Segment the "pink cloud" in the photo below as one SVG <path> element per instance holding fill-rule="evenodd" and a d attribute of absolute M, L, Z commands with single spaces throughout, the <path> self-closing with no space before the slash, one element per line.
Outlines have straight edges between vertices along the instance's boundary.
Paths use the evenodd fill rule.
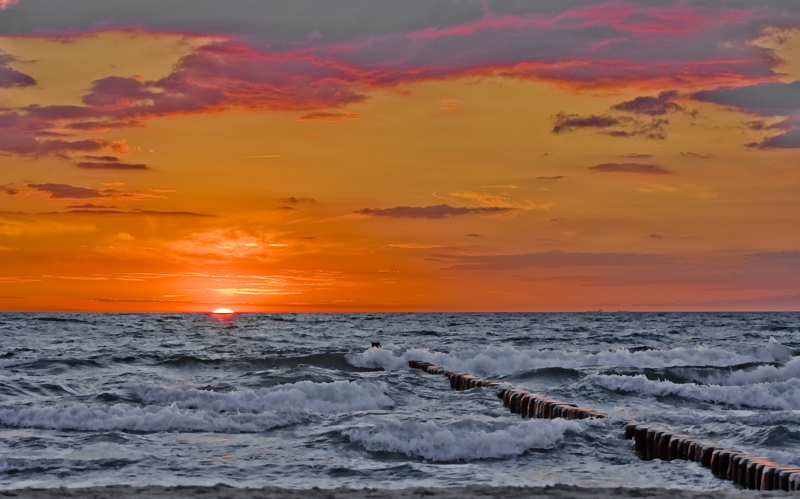
<path fill-rule="evenodd" d="M 773 69 L 777 63 L 768 50 L 751 44 L 767 26 L 796 25 L 800 12 L 770 8 L 731 8 L 710 2 L 681 2 L 671 5 L 651 6 L 641 3 L 612 1 L 550 12 L 530 4 L 528 13 L 494 15 L 487 6 L 480 17 L 469 15 L 452 22 L 411 22 L 407 29 L 361 30 L 329 42 L 327 30 L 306 30 L 300 39 L 273 37 L 232 21 L 229 33 L 213 32 L 176 18 L 140 15 L 138 29 L 122 18 L 85 24 L 113 29 L 114 25 L 146 35 L 147 30 L 185 32 L 187 37 L 214 35 L 218 41 L 199 47 L 178 61 L 170 75 L 158 80 L 113 76 L 95 80 L 79 106 L 30 106 L 18 109 L 0 109 L 0 152 L 32 156 L 107 151 L 127 154 L 127 145 L 79 135 L 141 125 L 142 120 L 158 116 L 250 110 L 290 110 L 306 112 L 298 120 L 333 121 L 358 117 L 340 109 L 366 99 L 371 90 L 421 81 L 480 76 L 546 81 L 571 91 L 616 89 L 623 87 L 658 92 L 668 89 L 698 90 L 761 84 L 776 81 Z M 10 67 L 15 58 L 0 52 L 0 86 L 30 86 L 36 81 Z M 626 108 L 653 115 L 679 109 L 678 105 L 660 96 L 631 101 Z M 50 29 L 53 34 L 80 36 L 58 20 Z M 0 0 L 7 7 L 17 2 Z"/>
<path fill-rule="evenodd" d="M 621 31 L 625 31 L 641 35 L 667 35 L 686 34 L 704 31 L 717 24 L 730 24 L 741 23 L 754 17 L 754 10 L 724 8 L 707 9 L 681 4 L 664 7 L 650 7 L 623 2 L 610 2 L 594 6 L 577 8 L 559 16 L 560 20 L 573 19 L 582 20 L 585 25 L 609 25 Z"/>

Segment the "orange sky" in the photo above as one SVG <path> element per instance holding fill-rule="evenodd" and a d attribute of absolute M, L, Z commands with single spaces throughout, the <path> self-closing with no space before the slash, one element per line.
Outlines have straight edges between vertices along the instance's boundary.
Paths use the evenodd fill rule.
<path fill-rule="evenodd" d="M 568 2 L 554 11 L 500 11 L 500 4 L 454 4 L 437 19 L 416 1 L 400 8 L 377 2 L 380 13 L 358 10 L 359 2 L 339 1 L 341 10 L 379 20 L 371 24 L 313 14 L 303 2 L 279 12 L 250 12 L 247 4 L 236 2 L 222 23 L 215 10 L 185 17 L 136 12 L 112 0 L 102 12 L 90 0 L 78 0 L 69 16 L 46 14 L 54 0 L 4 1 L 0 10 L 0 310 L 205 311 L 223 306 L 240 311 L 496 311 L 673 310 L 800 310 L 800 9 L 769 2 L 760 10 L 701 1 L 664 3 L 656 9 L 645 2 Z"/>

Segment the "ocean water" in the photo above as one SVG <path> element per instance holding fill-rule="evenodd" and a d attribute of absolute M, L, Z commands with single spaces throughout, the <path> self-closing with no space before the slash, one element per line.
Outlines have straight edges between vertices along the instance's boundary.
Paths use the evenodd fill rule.
<path fill-rule="evenodd" d="M 692 462 L 641 461 L 622 437 L 621 421 L 657 422 L 678 431 L 770 457 L 780 464 L 800 464 L 800 313 L 380 314 L 241 314 L 224 321 L 202 314 L 1 313 L 0 318 L 0 489 L 120 484 L 274 486 L 297 488 L 379 487 L 576 484 L 586 486 L 663 487 L 712 490 L 734 487 Z M 447 378 L 408 368 L 408 360 L 418 360 L 500 381 L 610 414 L 607 420 L 578 421 L 523 419 L 508 412 L 492 390 L 481 388 L 460 392 L 450 390 Z"/>

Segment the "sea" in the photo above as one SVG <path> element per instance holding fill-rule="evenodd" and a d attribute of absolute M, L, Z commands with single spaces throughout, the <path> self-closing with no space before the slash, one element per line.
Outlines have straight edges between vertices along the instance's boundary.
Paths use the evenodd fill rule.
<path fill-rule="evenodd" d="M 701 490 L 733 489 L 734 485 L 687 461 L 641 461 L 623 435 L 623 421 L 655 422 L 677 431 L 768 457 L 781 464 L 800 465 L 800 313 L 596 313 L 276 314 L 43 313 L 0 313 L 0 488 L 128 485 L 229 485 L 238 487 L 337 488 L 390 488 L 486 485 L 537 486 L 567 484 L 591 487 L 658 487 Z M 608 414 L 609 418 L 582 421 L 523 419 L 505 409 L 494 388 L 451 391 L 447 378 L 408 368 L 415 359 L 512 385 Z"/>

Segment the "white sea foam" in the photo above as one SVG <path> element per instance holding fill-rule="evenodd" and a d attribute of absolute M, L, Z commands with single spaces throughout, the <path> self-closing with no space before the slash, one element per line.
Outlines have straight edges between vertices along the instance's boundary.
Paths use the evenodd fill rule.
<path fill-rule="evenodd" d="M 0 407 L 0 423 L 7 426 L 89 431 L 119 430 L 149 432 L 216 432 L 231 433 L 260 432 L 276 427 L 299 423 L 311 419 L 315 413 L 339 413 L 390 407 L 393 403 L 386 393 L 387 387 L 382 383 L 336 381 L 331 383 L 315 383 L 305 381 L 270 389 L 246 390 L 224 393 L 196 390 L 181 390 L 145 385 L 133 388 L 148 407 L 139 407 L 123 403 L 107 406 L 78 404 L 62 407 Z"/>
<path fill-rule="evenodd" d="M 582 425 L 576 421 L 556 420 L 528 420 L 497 429 L 488 429 L 478 422 L 453 424 L 446 425 L 433 422 L 420 422 L 412 421 L 387 423 L 369 429 L 359 428 L 343 431 L 344 434 L 370 451 L 397 452 L 414 457 L 421 457 L 435 461 L 466 461 L 491 458 L 511 458 L 522 454 L 531 449 L 552 449 L 562 442 L 567 431 L 581 431 Z"/>
<path fill-rule="evenodd" d="M 262 432 L 272 428 L 301 422 L 309 419 L 311 415 L 306 411 L 299 410 L 278 412 L 274 411 L 260 413 L 222 414 L 211 411 L 199 411 L 161 407 L 136 407 L 126 404 L 118 404 L 111 406 L 88 406 L 81 403 L 65 407 L 14 407 L 0 409 L 0 424 L 15 427 L 87 431 L 109 431 L 114 430 L 148 432 L 204 432 L 239 433 Z"/>
<path fill-rule="evenodd" d="M 193 389 L 183 390 L 147 385 L 134 387 L 132 391 L 147 405 L 173 406 L 188 409 L 200 409 L 221 412 L 258 412 L 291 409 L 300 409 L 320 413 L 339 413 L 392 407 L 393 401 L 387 394 L 387 385 L 381 382 L 358 382 L 338 381 L 327 383 L 315 383 L 308 380 L 276 387 L 256 390 L 242 390 L 230 392 L 217 392 Z"/>
<path fill-rule="evenodd" d="M 478 350 L 452 351 L 448 353 L 431 351 L 427 349 L 410 349 L 403 352 L 396 348 L 371 348 L 363 352 L 348 355 L 347 359 L 353 366 L 392 370 L 407 369 L 409 360 L 419 360 L 433 363 L 448 369 L 483 375 L 502 375 L 533 369 L 556 367 L 576 369 L 595 366 L 630 366 L 640 368 L 649 368 L 691 366 L 728 366 L 756 362 L 784 362 L 791 357 L 791 350 L 772 339 L 767 346 L 743 354 L 705 347 L 691 348 L 677 348 L 669 350 L 652 350 L 632 352 L 625 348 L 620 348 L 593 353 L 559 350 L 516 349 L 510 346 L 493 346 Z"/>
<path fill-rule="evenodd" d="M 119 462 L 119 460 L 102 459 L 84 460 L 62 459 L 53 458 L 49 459 L 16 457 L 0 457 L 0 473 L 10 473 L 33 470 L 86 470 L 95 468 L 99 468 L 110 463 L 114 464 Z"/>
<path fill-rule="evenodd" d="M 786 410 L 800 409 L 800 379 L 791 379 L 784 382 L 770 383 L 760 383 L 741 386 L 682 384 L 665 381 L 650 380 L 643 376 L 593 375 L 586 378 L 584 382 L 600 387 L 612 390 L 631 392 L 649 396 L 675 396 L 707 402 L 731 405 Z"/>
<path fill-rule="evenodd" d="M 752 384 L 782 382 L 800 378 L 800 358 L 795 358 L 779 367 L 769 365 L 761 366 L 751 370 L 742 371 L 738 371 L 731 373 L 716 373 L 710 376 L 707 381 L 712 384 L 729 385 L 748 385 Z"/>

